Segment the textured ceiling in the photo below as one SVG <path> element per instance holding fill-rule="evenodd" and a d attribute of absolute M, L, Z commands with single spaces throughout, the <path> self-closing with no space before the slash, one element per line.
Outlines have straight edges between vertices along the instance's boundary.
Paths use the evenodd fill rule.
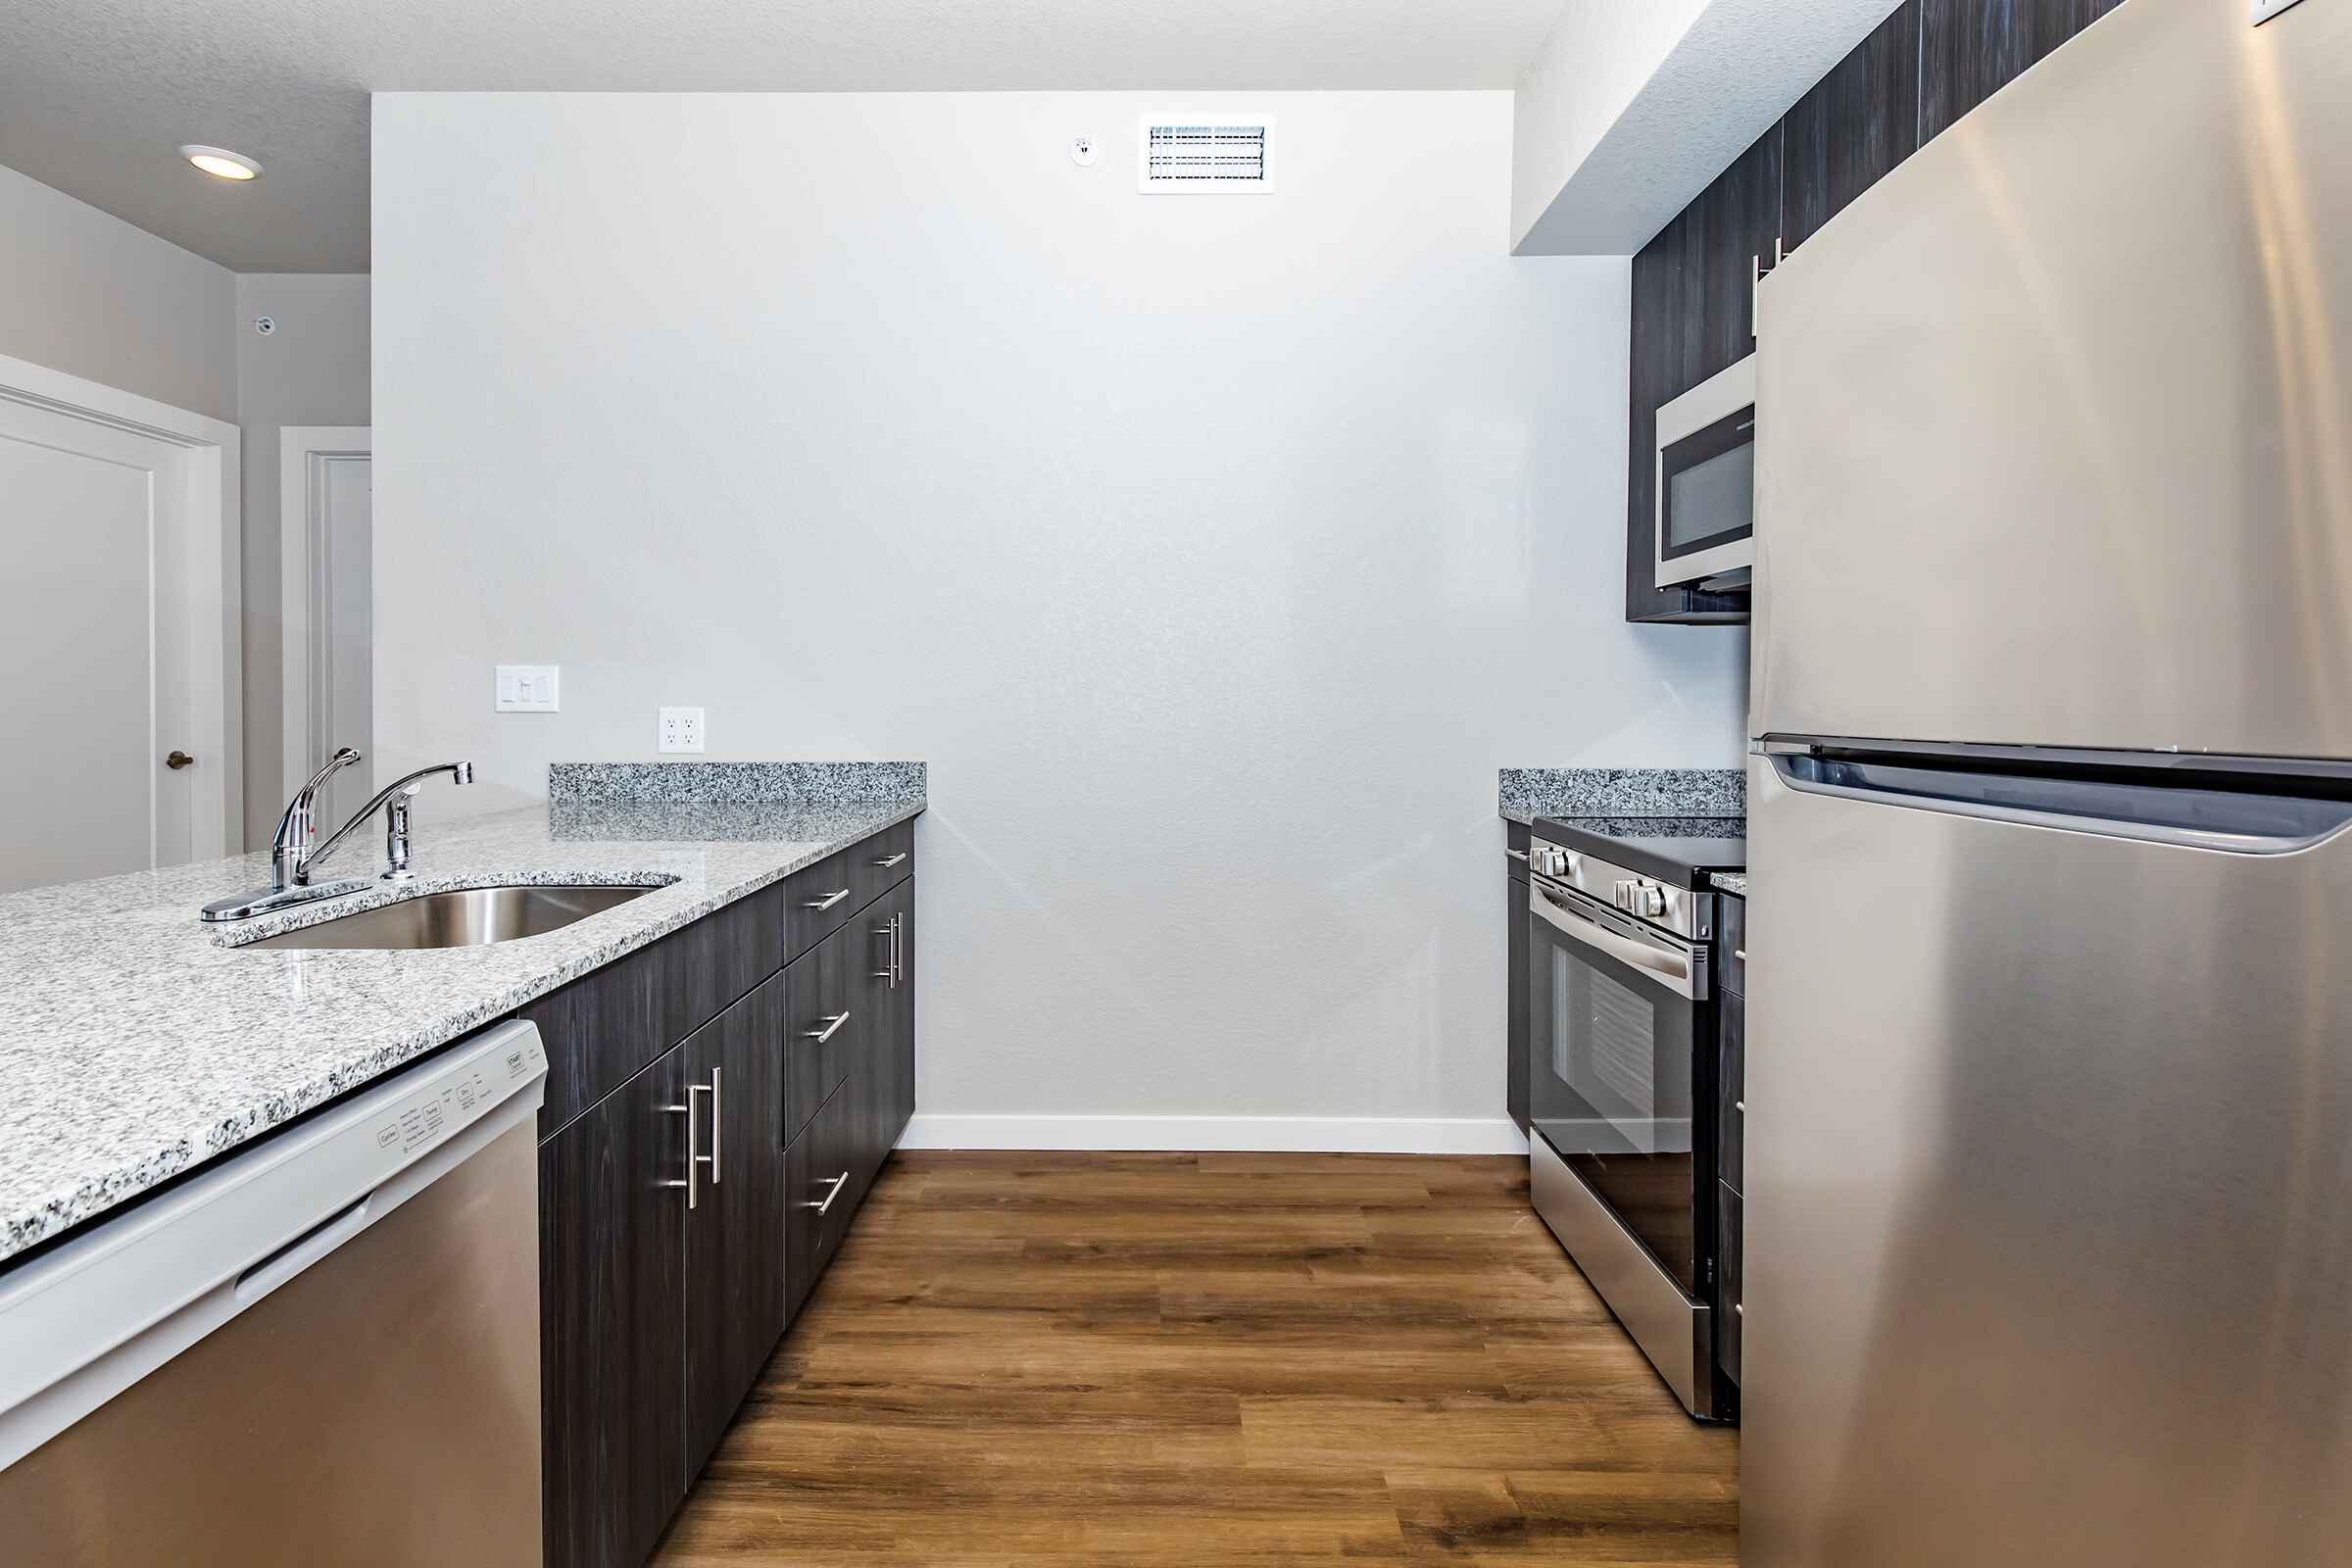
<path fill-rule="evenodd" d="M 11 0 L 0 45 L 0 163 L 238 270 L 359 270 L 368 268 L 368 93 L 372 90 L 850 91 L 989 89 L 1297 89 L 1510 87 L 1560 13 L 1561 0 L 683 0 L 664 6 L 632 0 Z M 263 179 L 233 186 L 197 173 L 175 156 L 185 141 L 227 146 L 264 164 Z"/>

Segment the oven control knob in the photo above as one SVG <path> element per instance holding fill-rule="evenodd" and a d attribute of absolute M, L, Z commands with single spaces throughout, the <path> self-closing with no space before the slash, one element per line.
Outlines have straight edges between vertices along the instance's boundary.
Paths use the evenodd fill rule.
<path fill-rule="evenodd" d="M 1612 885 L 1612 902 L 1618 908 L 1630 911 L 1634 906 L 1634 896 L 1636 884 L 1630 881 L 1620 880 Z"/>
<path fill-rule="evenodd" d="M 1663 889 L 1655 885 L 1636 883 L 1634 887 L 1635 897 L 1634 912 L 1644 916 L 1655 917 L 1664 914 L 1666 902 Z"/>

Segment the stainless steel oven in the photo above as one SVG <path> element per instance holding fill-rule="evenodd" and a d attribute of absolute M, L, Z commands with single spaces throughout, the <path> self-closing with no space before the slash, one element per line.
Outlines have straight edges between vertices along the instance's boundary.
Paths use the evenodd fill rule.
<path fill-rule="evenodd" d="M 1692 1414 L 1717 1415 L 1712 1328 L 1716 1230 L 1714 998 L 1710 965 L 1713 896 L 1670 889 L 1584 855 L 1537 842 L 1531 846 L 1529 1004 L 1532 1187 L 1537 1208 Z"/>
<path fill-rule="evenodd" d="M 1657 466 L 1654 580 L 1660 586 L 1732 577 L 1732 585 L 1741 585 L 1753 564 L 1754 477 L 1757 390 L 1753 354 L 1663 406 L 1656 414 Z"/>

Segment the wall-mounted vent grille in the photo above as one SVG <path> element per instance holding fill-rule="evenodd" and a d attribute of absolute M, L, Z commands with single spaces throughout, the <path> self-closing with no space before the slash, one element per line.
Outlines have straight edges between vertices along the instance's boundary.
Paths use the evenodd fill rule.
<path fill-rule="evenodd" d="M 1152 192 L 1263 190 L 1272 183 L 1273 124 L 1266 117 L 1205 119 L 1189 117 L 1151 120 L 1144 122 L 1142 189 Z"/>

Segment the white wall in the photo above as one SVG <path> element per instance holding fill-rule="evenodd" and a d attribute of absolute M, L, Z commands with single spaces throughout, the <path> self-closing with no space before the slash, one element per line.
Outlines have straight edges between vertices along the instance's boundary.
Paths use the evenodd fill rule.
<path fill-rule="evenodd" d="M 266 847 L 283 805 L 282 603 L 280 585 L 279 430 L 284 425 L 364 425 L 369 423 L 369 280 L 366 274 L 248 274 L 235 277 L 238 413 L 243 431 L 243 598 L 247 843 Z M 275 324 L 268 337 L 253 330 L 254 319 L 267 315 Z"/>
<path fill-rule="evenodd" d="M 549 760 L 650 759 L 659 704 L 706 705 L 713 758 L 926 758 L 934 802 L 923 831 L 920 1091 L 924 1113 L 1500 1117 L 1503 945 L 1494 768 L 1510 762 L 1734 765 L 1741 750 L 1742 636 L 1622 623 L 1626 263 L 1508 258 L 1510 93 L 1251 95 L 378 95 L 373 137 L 378 739 L 386 769 L 467 756 L 483 781 L 435 809 L 536 798 Z M 1139 113 L 1266 109 L 1279 117 L 1280 189 L 1260 196 L 1145 197 L 1134 189 Z M 562 714 L 495 716 L 490 666 L 500 659 L 563 664 Z M 1105 144 L 1093 170 L 1065 155 L 1081 132 Z"/>
<path fill-rule="evenodd" d="M 237 364 L 231 322 L 235 276 L 229 270 L 4 167 L 0 169 L 0 353 L 220 419 L 236 418 Z"/>

